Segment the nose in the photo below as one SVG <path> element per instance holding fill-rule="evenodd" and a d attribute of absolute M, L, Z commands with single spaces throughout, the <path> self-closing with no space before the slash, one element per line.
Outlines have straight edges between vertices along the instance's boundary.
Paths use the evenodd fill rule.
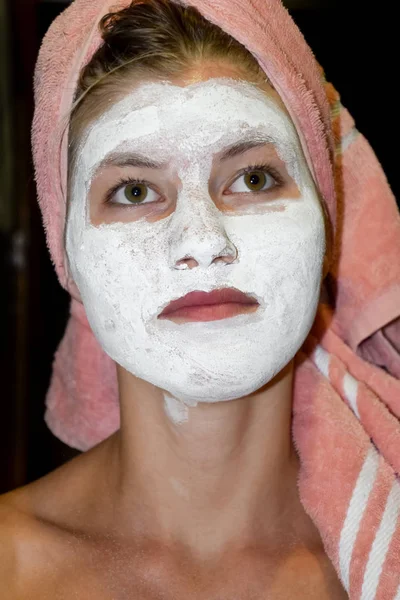
<path fill-rule="evenodd" d="M 219 211 L 210 198 L 208 201 L 201 201 L 185 207 L 176 217 L 176 223 L 171 233 L 170 254 L 170 263 L 172 268 L 183 270 L 198 267 L 206 268 L 215 263 L 231 264 L 237 259 L 238 253 L 236 248 L 229 238 L 223 225 Z"/>

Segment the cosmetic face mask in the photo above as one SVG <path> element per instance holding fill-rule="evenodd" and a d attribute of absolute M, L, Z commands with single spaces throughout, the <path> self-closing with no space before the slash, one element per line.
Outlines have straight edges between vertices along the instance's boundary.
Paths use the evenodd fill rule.
<path fill-rule="evenodd" d="M 325 235 L 323 211 L 293 124 L 282 108 L 254 84 L 221 77 L 179 88 L 167 82 L 143 84 L 118 102 L 90 126 L 80 144 L 72 182 L 66 233 L 66 247 L 70 272 L 79 289 L 91 328 L 106 353 L 126 370 L 162 389 L 166 395 L 193 407 L 199 402 L 216 402 L 238 398 L 254 392 L 273 379 L 291 360 L 304 342 L 314 321 L 319 298 L 325 247 Z M 174 209 L 167 216 L 153 220 L 146 216 L 135 220 L 95 225 L 90 222 L 89 194 L 95 171 L 107 156 L 121 150 L 144 155 L 158 161 L 167 161 L 179 178 Z M 220 210 L 211 196 L 209 182 L 214 156 L 235 144 L 258 139 L 270 140 L 297 186 L 298 197 L 259 201 L 249 192 L 248 201 L 235 210 Z M 234 288 L 256 299 L 260 305 L 254 312 L 214 321 L 179 323 L 157 317 L 170 302 L 194 291 L 208 292 L 225 287 Z M 229 262 L 218 259 L 229 255 Z"/>

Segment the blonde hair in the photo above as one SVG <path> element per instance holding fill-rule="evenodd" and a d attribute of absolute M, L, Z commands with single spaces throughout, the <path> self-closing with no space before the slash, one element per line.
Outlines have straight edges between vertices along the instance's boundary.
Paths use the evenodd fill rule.
<path fill-rule="evenodd" d="M 253 80 L 258 83 L 264 83 L 269 80 L 251 53 L 241 44 L 217 26 L 206 20 L 196 8 L 184 6 L 174 1 L 166 0 L 144 0 L 131 3 L 127 8 L 104 16 L 99 24 L 103 43 L 81 72 L 70 117 L 69 148 L 69 173 L 73 170 L 79 138 L 89 124 L 132 88 L 132 84 L 140 80 L 153 79 L 168 79 L 194 69 L 208 59 L 224 61 L 237 68 L 247 80 Z"/>

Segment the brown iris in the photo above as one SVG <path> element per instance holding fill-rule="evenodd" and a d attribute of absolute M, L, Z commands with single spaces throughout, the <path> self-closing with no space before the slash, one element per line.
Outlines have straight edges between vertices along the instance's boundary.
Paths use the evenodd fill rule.
<path fill-rule="evenodd" d="M 127 200 L 132 203 L 140 203 L 144 201 L 148 194 L 147 186 L 145 184 L 136 183 L 126 186 L 124 190 L 124 194 Z"/>
<path fill-rule="evenodd" d="M 250 171 L 252 172 L 245 173 L 244 176 L 245 183 L 248 188 L 253 191 L 259 191 L 265 186 L 267 179 L 266 174 L 262 171 Z"/>

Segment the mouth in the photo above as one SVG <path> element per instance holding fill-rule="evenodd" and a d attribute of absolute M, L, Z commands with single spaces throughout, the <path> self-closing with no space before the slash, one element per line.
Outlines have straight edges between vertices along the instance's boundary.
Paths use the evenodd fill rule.
<path fill-rule="evenodd" d="M 233 317 L 241 314 L 255 312 L 260 304 L 253 298 L 234 288 L 223 288 L 209 293 L 200 291 L 191 292 L 183 297 L 173 301 L 162 311 L 158 317 L 160 319 L 169 319 L 178 323 L 194 321 L 213 321 Z"/>

